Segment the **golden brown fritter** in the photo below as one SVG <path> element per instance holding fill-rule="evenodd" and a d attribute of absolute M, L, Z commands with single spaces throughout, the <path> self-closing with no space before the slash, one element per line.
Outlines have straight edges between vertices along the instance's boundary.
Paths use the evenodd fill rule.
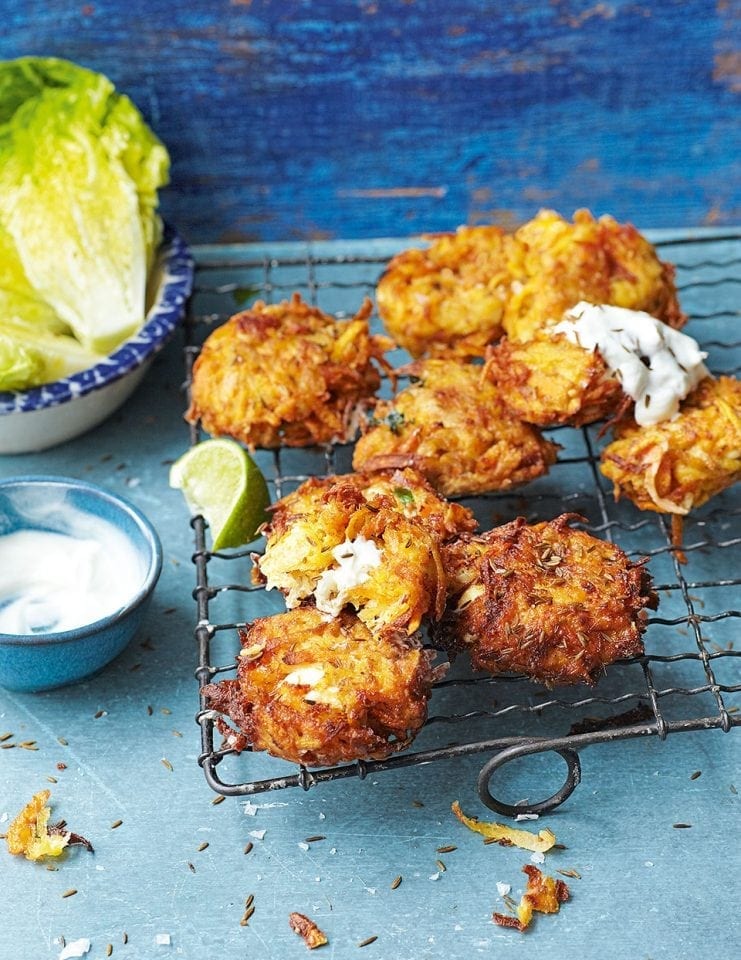
<path fill-rule="evenodd" d="M 477 523 L 468 509 L 441 499 L 421 476 L 411 469 L 374 475 L 355 474 L 310 479 L 274 505 L 272 519 L 265 532 L 267 543 L 264 555 L 257 559 L 252 578 L 283 591 L 289 608 L 312 596 L 321 610 L 330 615 L 349 603 L 373 633 L 413 634 L 427 615 L 437 620 L 442 612 L 446 588 L 440 557 L 441 544 L 462 532 L 474 530 Z M 362 559 L 370 550 L 370 560 L 378 560 L 376 567 L 363 567 Z M 353 563 L 351 552 L 360 550 L 360 558 Z M 342 557 L 349 572 L 342 572 Z"/>
<path fill-rule="evenodd" d="M 464 358 L 483 355 L 486 345 L 502 335 L 501 321 L 510 281 L 507 266 L 512 239 L 501 228 L 493 226 L 460 227 L 456 232 L 429 236 L 431 244 L 427 249 L 408 249 L 393 258 L 377 286 L 376 295 L 379 312 L 387 329 L 397 343 L 404 347 L 415 357 L 425 354 L 454 354 Z"/>
<path fill-rule="evenodd" d="M 604 667 L 618 659 L 643 653 L 641 636 L 645 628 L 645 607 L 655 608 L 657 601 L 649 576 L 641 564 L 632 564 L 620 548 L 569 526 L 578 516 L 566 514 L 530 527 L 522 517 L 480 536 L 468 535 L 444 548 L 443 557 L 449 580 L 449 601 L 447 613 L 436 631 L 436 640 L 451 653 L 468 652 L 474 667 L 496 674 L 507 672 L 521 673 L 547 686 L 595 682 Z"/>
<path fill-rule="evenodd" d="M 615 497 L 625 496 L 641 509 L 684 516 L 741 478 L 741 382 L 731 377 L 712 378 L 708 377 L 682 402 L 678 417 L 652 426 L 640 427 L 632 420 L 617 426 L 617 438 L 602 450 L 600 470 L 615 484 Z"/>
<path fill-rule="evenodd" d="M 374 637 L 354 615 L 347 612 L 327 622 L 314 607 L 305 606 L 280 615 L 258 619 L 240 635 L 242 648 L 238 661 L 238 678 L 208 685 L 202 689 L 210 707 L 230 717 L 243 736 L 234 736 L 223 722 L 218 726 L 236 749 L 264 750 L 277 757 L 311 766 L 328 765 L 360 759 L 380 759 L 406 747 L 425 721 L 427 702 L 439 669 L 431 666 L 434 654 L 414 644 Z"/>
<path fill-rule="evenodd" d="M 564 312 L 582 300 L 597 304 L 608 304 L 646 312 L 675 328 L 681 327 L 687 321 L 679 306 L 674 279 L 674 266 L 661 261 L 652 245 L 631 224 L 621 224 L 608 215 L 595 219 L 588 210 L 577 210 L 572 224 L 551 210 L 541 210 L 538 215 L 515 231 L 509 264 L 512 283 L 502 322 L 505 331 L 512 340 L 526 340 L 549 322 L 560 320 Z"/>
<path fill-rule="evenodd" d="M 210 334 L 194 364 L 190 407 L 185 417 L 190 423 L 200 420 L 205 430 L 213 436 L 231 436 L 253 447 L 301 446 L 353 440 L 359 420 L 381 382 L 373 360 L 384 366 L 383 351 L 391 346 L 390 340 L 369 335 L 368 320 L 372 307 L 367 299 L 353 319 L 340 321 L 301 300 L 297 293 L 289 300 L 271 306 L 259 301 Z"/>
<path fill-rule="evenodd" d="M 528 342 L 515 342 L 504 337 L 496 347 L 489 348 L 486 365 L 487 376 L 495 385 L 504 403 L 513 416 L 540 427 L 561 425 L 580 426 L 607 418 L 616 413 L 625 399 L 619 380 L 610 373 L 598 351 L 591 351 L 571 342 L 565 335 L 538 330 Z"/>
<path fill-rule="evenodd" d="M 367 471 L 411 466 L 423 474 L 438 491 L 445 495 L 471 494 L 511 488 L 545 474 L 556 458 L 557 445 L 543 439 L 539 432 L 508 414 L 494 386 L 485 379 L 483 367 L 450 360 L 432 359 L 413 363 L 398 373 L 409 373 L 415 380 L 392 401 L 379 401 L 375 407 L 373 424 L 357 443 L 353 460 L 354 469 Z"/>

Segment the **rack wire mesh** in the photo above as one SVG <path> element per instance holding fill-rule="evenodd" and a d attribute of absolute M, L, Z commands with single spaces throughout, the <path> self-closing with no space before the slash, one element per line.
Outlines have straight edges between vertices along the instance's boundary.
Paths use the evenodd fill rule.
<path fill-rule="evenodd" d="M 671 526 L 666 516 L 639 512 L 630 502 L 614 502 L 609 483 L 600 475 L 598 427 L 549 431 L 564 449 L 549 475 L 515 491 L 460 499 L 475 512 L 483 530 L 523 514 L 530 520 L 549 518 L 568 510 L 587 517 L 586 530 L 620 545 L 632 557 L 646 556 L 661 599 L 659 611 L 649 619 L 645 655 L 616 663 L 595 687 L 548 691 L 520 677 L 475 676 L 458 662 L 435 687 L 426 724 L 411 747 L 382 761 L 365 761 L 312 770 L 248 751 L 238 754 L 226 743 L 215 743 L 214 714 L 200 702 L 201 751 L 199 759 L 209 785 L 220 794 L 244 796 L 297 785 L 306 789 L 322 782 L 475 754 L 489 755 L 479 775 L 478 790 L 483 803 L 502 814 L 542 813 L 563 803 L 581 780 L 579 752 L 589 746 L 637 737 L 665 737 L 674 732 L 717 729 L 727 732 L 740 723 L 741 649 L 734 648 L 741 608 L 739 565 L 741 499 L 735 490 L 726 491 L 687 519 L 684 536 L 685 566 L 672 545 Z M 309 301 L 340 317 L 354 314 L 364 296 L 370 296 L 388 258 L 409 242 L 377 241 L 196 248 L 196 285 L 186 329 L 186 389 L 200 345 L 211 330 L 256 297 L 275 303 L 297 290 Z M 741 357 L 737 308 L 741 269 L 741 233 L 661 231 L 652 237 L 663 259 L 676 263 L 681 303 L 691 319 L 686 331 L 702 343 L 712 372 L 738 374 Z M 281 599 L 249 584 L 250 550 L 210 553 L 203 518 L 193 517 L 198 659 L 196 677 L 202 684 L 234 673 L 238 628 L 256 617 L 282 610 Z M 311 476 L 350 471 L 351 445 L 295 450 L 258 451 L 256 457 L 277 499 Z M 511 760 L 550 751 L 563 757 L 567 773 L 560 788 L 543 800 L 509 803 L 495 797 L 490 787 L 494 773 Z M 189 434 L 192 445 L 202 440 L 195 425 Z M 389 358 L 397 365 L 406 358 L 401 350 Z"/>

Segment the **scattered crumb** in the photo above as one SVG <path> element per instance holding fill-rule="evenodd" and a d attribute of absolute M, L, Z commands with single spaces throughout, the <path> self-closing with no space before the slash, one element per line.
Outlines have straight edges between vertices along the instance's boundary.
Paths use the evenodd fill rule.
<path fill-rule="evenodd" d="M 322 946 L 328 943 L 328 939 L 313 920 L 299 913 L 294 912 L 289 915 L 289 924 L 292 930 L 302 938 L 308 949 L 314 949 Z"/>
<path fill-rule="evenodd" d="M 528 877 L 527 887 L 516 910 L 516 916 L 506 915 L 495 912 L 492 916 L 494 923 L 504 927 L 511 927 L 522 932 L 529 926 L 534 912 L 555 913 L 559 911 L 561 903 L 569 899 L 569 888 L 563 881 L 546 876 L 535 866 L 526 865 L 522 868 Z"/>

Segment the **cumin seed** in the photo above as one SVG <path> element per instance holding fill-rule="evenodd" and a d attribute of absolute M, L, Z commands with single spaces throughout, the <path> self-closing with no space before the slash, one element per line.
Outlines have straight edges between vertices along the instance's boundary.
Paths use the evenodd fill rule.
<path fill-rule="evenodd" d="M 153 708 L 151 705 L 147 705 L 147 709 L 146 707 L 147 713 L 150 716 L 154 715 L 153 714 Z"/>
<path fill-rule="evenodd" d="M 67 889 L 62 895 L 61 894 L 62 898 L 68 898 L 68 897 L 76 895 L 78 891 L 74 888 Z"/>
<path fill-rule="evenodd" d="M 255 911 L 255 906 L 251 906 L 245 910 L 243 915 L 240 921 L 240 926 L 248 926 L 249 922 Z"/>
<path fill-rule="evenodd" d="M 446 868 L 445 864 L 439 859 L 435 861 L 437 867 L 440 872 L 446 872 Z"/>
<path fill-rule="evenodd" d="M 208 841 L 204 841 L 198 846 L 197 850 L 198 852 L 202 852 L 204 850 L 209 846 L 209 842 Z"/>
<path fill-rule="evenodd" d="M 358 947 L 364 947 L 373 943 L 378 939 L 377 935 L 373 935 L 358 943 Z"/>
<path fill-rule="evenodd" d="M 442 854 L 453 852 L 458 848 L 454 845 L 446 845 L 437 848 L 435 852 Z"/>
<path fill-rule="evenodd" d="M 570 878 L 581 879 L 581 875 L 577 871 L 573 869 L 557 869 L 556 872 L 562 875 Z"/>
<path fill-rule="evenodd" d="M 403 876 L 399 875 L 391 882 L 390 887 L 393 891 L 398 888 L 402 882 L 402 877 Z"/>
<path fill-rule="evenodd" d="M 245 855 L 250 853 L 255 845 L 250 841 L 248 841 L 243 851 Z"/>
<path fill-rule="evenodd" d="M 39 747 L 35 745 L 35 741 L 30 743 L 20 743 L 16 746 L 29 751 L 38 751 Z"/>
<path fill-rule="evenodd" d="M 127 944 L 128 942 L 128 934 L 125 932 L 123 932 L 122 936 L 122 940 L 124 944 Z"/>
<path fill-rule="evenodd" d="M 113 949 L 113 945 L 109 942 L 106 947 L 106 956 L 109 957 L 112 955 Z"/>
<path fill-rule="evenodd" d="M 101 718 L 106 715 L 106 711 L 102 709 L 99 709 L 94 715 L 94 719 L 98 719 Z"/>
<path fill-rule="evenodd" d="M 422 808 L 424 807 L 424 803 L 418 800 L 412 800 L 412 806 L 416 807 L 417 808 Z"/>
<path fill-rule="evenodd" d="M 113 829 L 111 830 L 116 829 L 122 825 L 123 822 L 120 818 L 112 823 L 110 828 Z"/>
<path fill-rule="evenodd" d="M 222 803 L 227 798 L 223 795 L 218 795 L 211 800 L 211 804 L 214 805 L 218 805 Z"/>
<path fill-rule="evenodd" d="M 68 746 L 68 741 L 63 737 L 58 737 L 57 739 L 59 743 L 63 746 Z"/>
<path fill-rule="evenodd" d="M 190 869 L 192 873 L 196 874 L 196 869 L 193 863 L 189 861 L 187 863 L 188 868 Z"/>
<path fill-rule="evenodd" d="M 678 822 L 673 824 L 673 828 L 678 829 L 686 829 L 691 828 L 692 824 L 682 822 Z"/>
<path fill-rule="evenodd" d="M 54 865 L 48 864 L 46 866 L 47 871 L 54 872 L 58 871 L 58 867 Z"/>
<path fill-rule="evenodd" d="M 253 904 L 254 900 L 254 894 L 251 894 L 246 898 L 245 903 L 245 910 L 246 910 Z"/>
<path fill-rule="evenodd" d="M 172 731 L 172 735 L 182 739 L 183 735 L 179 730 L 178 730 L 174 729 Z"/>
<path fill-rule="evenodd" d="M 4 742 L 13 737 L 15 735 L 11 732 L 6 732 L 0 735 L 0 743 Z"/>
<path fill-rule="evenodd" d="M 702 774 L 702 770 L 696 770 L 691 774 L 690 779 L 691 780 L 695 780 L 699 778 Z"/>
<path fill-rule="evenodd" d="M 308 837 L 303 841 L 306 843 L 311 843 L 321 841 L 327 838 L 323 835 L 313 835 Z"/>
<path fill-rule="evenodd" d="M 168 708 L 164 707 L 162 707 L 160 711 L 163 715 L 171 715 L 172 711 Z"/>
<path fill-rule="evenodd" d="M 161 761 L 162 765 L 166 767 L 170 772 L 172 772 L 174 768 L 170 761 L 165 758 L 162 758 Z"/>
<path fill-rule="evenodd" d="M 46 777 L 47 781 L 54 784 L 58 783 L 58 779 L 50 775 Z"/>
<path fill-rule="evenodd" d="M 16 747 L 16 743 L 2 743 L 4 744 L 0 745 L 0 749 L 11 749 Z"/>

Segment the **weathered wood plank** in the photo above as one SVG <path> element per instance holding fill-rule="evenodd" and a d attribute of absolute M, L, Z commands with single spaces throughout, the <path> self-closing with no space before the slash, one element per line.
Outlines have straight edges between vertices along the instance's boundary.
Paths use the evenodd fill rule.
<path fill-rule="evenodd" d="M 163 202 L 167 215 L 190 237 L 198 241 L 395 235 L 496 218 L 509 224 L 530 217 L 540 205 L 553 205 L 567 214 L 583 204 L 645 227 L 735 223 L 740 219 L 738 105 L 741 86 L 740 26 L 728 0 L 577 2 L 493 3 L 482 0 L 383 2 L 372 0 L 195 0 L 178 6 L 162 0 L 97 0 L 91 3 L 6 3 L 0 57 L 39 52 L 65 56 L 106 72 L 136 100 L 171 149 L 174 181 Z"/>

